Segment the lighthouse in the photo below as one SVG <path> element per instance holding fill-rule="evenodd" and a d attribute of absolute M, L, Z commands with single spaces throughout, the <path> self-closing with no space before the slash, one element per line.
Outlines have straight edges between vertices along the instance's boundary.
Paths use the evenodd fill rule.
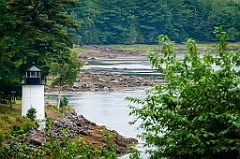
<path fill-rule="evenodd" d="M 22 116 L 26 116 L 27 113 L 30 108 L 35 108 L 37 112 L 36 115 L 36 121 L 37 121 L 39 125 L 39 129 L 43 129 L 45 128 L 45 124 L 44 119 L 45 119 L 44 102 L 44 84 L 42 84 L 42 71 L 35 66 L 35 63 L 33 63 L 31 67 L 26 70 L 26 79 L 22 86 Z"/>

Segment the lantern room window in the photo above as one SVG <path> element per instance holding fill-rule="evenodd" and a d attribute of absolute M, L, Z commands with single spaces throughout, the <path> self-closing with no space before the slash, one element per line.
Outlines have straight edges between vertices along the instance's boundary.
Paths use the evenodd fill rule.
<path fill-rule="evenodd" d="M 42 71 L 36 67 L 34 63 L 33 63 L 32 67 L 28 68 L 26 71 L 26 84 L 29 85 L 35 85 L 42 84 L 41 81 L 42 81 L 41 77 Z"/>

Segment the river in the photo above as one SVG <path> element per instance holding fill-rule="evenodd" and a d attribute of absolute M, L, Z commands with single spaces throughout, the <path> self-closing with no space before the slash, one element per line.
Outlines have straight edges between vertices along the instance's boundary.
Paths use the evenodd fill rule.
<path fill-rule="evenodd" d="M 96 123 L 99 125 L 105 125 L 107 128 L 115 130 L 124 136 L 137 138 L 136 136 L 139 132 L 135 128 L 140 124 L 133 125 L 129 125 L 128 122 L 133 121 L 133 116 L 129 116 L 130 110 L 128 106 L 129 104 L 134 105 L 125 99 L 127 97 L 145 98 L 145 89 L 130 89 L 132 90 L 127 90 L 115 92 L 73 92 L 63 93 L 69 100 L 69 105 L 73 106 L 78 114 L 80 114 L 87 118 L 87 119 Z M 127 75 L 150 76 L 154 76 L 159 75 L 151 67 L 149 62 L 145 58 L 136 60 L 131 59 L 99 60 L 90 61 L 88 65 L 84 66 L 83 71 L 90 71 L 96 72 L 103 73 L 107 71 L 111 73 Z M 51 93 L 46 100 L 46 102 L 56 104 L 57 100 L 57 94 Z M 143 141 L 139 140 L 140 144 L 136 147 L 141 151 L 141 158 L 146 159 L 149 157 L 144 153 L 144 149 L 142 146 Z M 128 155 L 123 156 L 119 159 L 127 159 Z M 182 55 L 177 58 L 181 59 Z M 213 68 L 217 69 L 216 67 Z"/>
<path fill-rule="evenodd" d="M 137 125 L 129 125 L 128 122 L 133 120 L 133 116 L 129 116 L 130 110 L 128 106 L 129 104 L 133 105 L 134 104 L 124 99 L 128 96 L 139 98 L 145 98 L 145 92 L 142 88 L 137 90 L 132 90 L 117 92 L 77 92 L 72 93 L 70 92 L 62 94 L 69 99 L 69 105 L 73 106 L 77 113 L 82 115 L 89 120 L 94 122 L 99 125 L 105 125 L 108 129 L 115 130 L 122 135 L 127 137 L 131 137 L 138 138 L 135 136 L 139 133 L 136 129 Z M 51 103 L 56 104 L 57 94 L 53 93 L 45 100 Z M 140 144 L 136 147 L 141 151 L 143 150 L 142 145 Z M 143 159 L 148 157 L 142 152 L 141 154 Z M 128 155 L 123 156 L 119 158 L 123 159 L 127 159 Z M 143 142 L 140 139 L 139 141 L 141 143 Z"/>
<path fill-rule="evenodd" d="M 133 105 L 134 104 L 124 99 L 127 97 L 145 98 L 145 89 L 130 89 L 132 90 L 127 90 L 115 92 L 65 92 L 62 94 L 69 99 L 69 105 L 73 106 L 77 113 L 84 116 L 89 120 L 99 125 L 105 125 L 108 129 L 115 130 L 122 135 L 128 137 L 136 137 L 139 132 L 135 128 L 140 124 L 133 125 L 129 125 L 129 121 L 133 121 L 133 116 L 129 116 L 130 111 L 129 104 Z M 101 73 L 108 72 L 116 74 L 128 75 L 149 76 L 155 76 L 157 75 L 155 70 L 151 68 L 150 63 L 146 58 L 142 58 L 137 60 L 132 58 L 126 59 L 104 60 L 96 60 L 90 61 L 88 65 L 85 65 L 82 69 L 82 71 L 88 71 Z M 52 104 L 57 104 L 57 93 L 50 93 L 52 94 L 46 95 L 45 102 L 48 102 Z M 145 159 L 149 158 L 144 153 L 142 145 L 143 141 L 138 139 L 140 143 L 137 147 L 141 152 L 141 158 Z M 126 155 L 119 158 L 124 159 L 130 158 Z"/>

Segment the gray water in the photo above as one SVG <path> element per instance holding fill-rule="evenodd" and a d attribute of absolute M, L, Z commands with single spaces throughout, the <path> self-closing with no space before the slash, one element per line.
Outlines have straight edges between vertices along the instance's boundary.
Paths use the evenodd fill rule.
<path fill-rule="evenodd" d="M 129 104 L 134 105 L 134 104 L 124 99 L 127 97 L 141 98 L 141 99 L 145 98 L 145 89 L 132 89 L 130 90 L 121 91 L 115 92 L 73 92 L 63 93 L 69 100 L 69 105 L 73 106 L 77 113 L 84 116 L 89 120 L 99 125 L 105 125 L 108 129 L 115 130 L 120 134 L 126 137 L 131 137 L 135 138 L 140 132 L 136 129 L 139 124 L 133 125 L 129 125 L 129 121 L 133 121 L 134 117 L 129 115 L 130 111 Z M 93 60 L 88 62 L 88 65 L 85 65 L 80 71 L 86 71 L 102 73 L 108 72 L 110 73 L 133 76 L 131 75 L 146 76 L 154 76 L 159 75 L 156 70 L 152 69 L 149 61 L 145 58 L 141 57 L 137 59 L 135 57 L 126 59 L 104 60 Z M 52 104 L 57 104 L 57 93 L 50 93 L 52 94 L 46 95 L 45 102 L 48 102 Z M 140 144 L 137 145 L 138 150 L 142 151 L 141 156 L 144 159 L 148 159 L 147 155 L 144 154 L 144 150 L 142 144 L 144 142 L 138 139 Z M 127 155 L 120 157 L 121 159 L 125 159 L 130 158 Z"/>
<path fill-rule="evenodd" d="M 128 96 L 142 99 L 145 98 L 145 90 L 141 89 L 136 90 L 116 92 L 77 92 L 71 93 L 71 92 L 62 94 L 69 99 L 69 105 L 73 106 L 77 113 L 82 115 L 89 120 L 94 122 L 99 125 L 105 125 L 108 129 L 115 130 L 120 134 L 126 137 L 132 137 L 137 138 L 136 135 L 140 132 L 135 128 L 140 124 L 138 123 L 134 125 L 129 125 L 128 122 L 133 121 L 134 116 L 129 116 L 130 109 L 128 104 L 134 105 L 134 104 L 124 99 Z M 56 105 L 57 93 L 50 93 L 45 100 L 45 101 Z M 141 155 L 143 159 L 148 159 L 147 155 L 144 154 L 144 150 L 142 146 L 143 141 L 139 140 L 140 144 L 136 147 L 141 151 L 142 151 Z M 121 159 L 125 159 L 130 158 L 127 155 L 120 157 Z"/>
<path fill-rule="evenodd" d="M 89 61 L 87 65 L 83 65 L 85 66 L 80 70 L 83 72 L 96 72 L 102 74 L 108 72 L 112 74 L 119 74 L 129 76 L 158 76 L 161 74 L 151 67 L 149 60 L 144 59 L 140 58 L 142 59 L 128 59 L 122 60 L 124 59 L 106 60 L 95 60 Z"/>
<path fill-rule="evenodd" d="M 115 130 L 122 135 L 128 137 L 132 137 L 137 138 L 136 135 L 141 133 L 135 129 L 140 124 L 133 125 L 129 125 L 128 122 L 133 121 L 133 116 L 129 116 L 130 110 L 128 106 L 129 104 L 133 105 L 134 104 L 124 99 L 128 96 L 142 99 L 146 97 L 145 90 L 141 89 L 135 89 L 137 90 L 132 90 L 116 92 L 71 92 L 62 94 L 69 98 L 69 105 L 73 106 L 78 114 L 82 115 L 87 118 L 87 119 L 100 125 L 105 125 L 109 129 Z M 155 70 L 151 68 L 149 61 L 143 58 L 144 59 L 131 59 L 103 60 L 104 61 L 97 60 L 89 61 L 89 65 L 85 65 L 82 69 L 82 71 L 88 71 L 102 73 L 106 72 L 125 75 L 153 76 L 160 76 Z M 56 105 L 57 99 L 57 94 L 52 93 L 47 96 L 50 98 L 45 101 Z M 144 154 L 144 149 L 142 146 L 143 141 L 139 140 L 140 144 L 136 147 L 141 151 L 141 158 L 146 159 L 149 157 Z M 123 156 L 119 158 L 123 159 L 127 159 L 128 155 Z M 214 69 L 219 69 L 215 66 L 213 66 Z M 182 55 L 177 58 L 182 59 Z M 238 70 L 240 69 L 236 68 Z"/>

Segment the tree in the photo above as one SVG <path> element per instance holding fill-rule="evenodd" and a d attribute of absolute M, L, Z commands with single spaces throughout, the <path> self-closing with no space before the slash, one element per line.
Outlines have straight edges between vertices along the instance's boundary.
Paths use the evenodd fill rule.
<path fill-rule="evenodd" d="M 239 3 L 232 0 L 215 0 L 213 1 L 203 0 L 197 4 L 193 4 L 192 6 L 195 6 L 194 16 L 197 21 L 196 21 L 194 26 L 196 29 L 193 33 L 192 31 L 191 37 L 192 37 L 198 40 L 205 41 L 213 41 L 215 40 L 215 36 L 212 32 L 213 27 L 216 26 L 223 25 L 224 29 L 228 31 L 229 36 L 228 40 L 235 41 L 239 38 L 239 28 L 240 12 Z"/>
<path fill-rule="evenodd" d="M 0 1 L 0 98 L 3 99 L 7 99 L 9 102 L 11 107 L 11 100 L 14 92 L 15 95 L 20 95 L 20 89 L 21 91 L 19 79 L 20 75 L 17 71 L 18 61 L 15 61 L 11 59 L 14 54 L 12 45 L 14 44 L 14 36 L 13 38 L 14 33 L 15 23 L 12 16 L 8 13 L 7 5 L 6 1 L 2 0 L 4 1 Z"/>
<path fill-rule="evenodd" d="M 240 79 L 240 52 L 230 52 L 228 50 L 226 33 L 222 31 L 222 27 L 216 27 L 215 32 L 219 41 L 215 50 L 210 49 L 201 57 L 193 39 L 187 39 L 187 52 L 182 61 L 177 60 L 176 52 L 173 49 L 173 43 L 169 41 L 168 37 L 160 35 L 159 40 L 163 45 L 161 54 L 156 53 L 152 51 L 147 52 L 152 64 L 159 72 L 163 74 L 167 83 L 163 85 L 157 85 L 147 92 L 147 97 L 143 100 L 131 98 L 126 98 L 141 105 L 141 107 L 133 106 L 129 106 L 132 110 L 130 114 L 136 117 L 134 123 L 138 120 L 142 121 L 139 127 L 145 131 L 139 136 L 146 141 L 145 146 L 155 148 L 148 151 L 152 158 L 216 158 L 220 159 L 231 158 L 240 158 L 239 148 L 240 120 L 240 85 L 239 87 Z"/>
<path fill-rule="evenodd" d="M 72 30 L 70 31 L 74 36 L 74 42 L 77 44 L 121 44 L 144 43 L 157 43 L 157 38 L 159 34 L 164 34 L 174 41 L 179 42 L 183 42 L 188 37 L 194 38 L 198 41 L 212 41 L 216 39 L 212 31 L 214 26 L 223 25 L 225 30 L 229 31 L 229 40 L 237 42 L 240 37 L 240 27 L 239 2 L 232 0 L 211 0 L 213 1 L 205 0 L 155 0 L 105 0 L 81 0 L 75 8 L 70 8 L 69 13 L 71 13 L 71 17 L 77 21 L 81 27 L 81 29 L 77 31 Z"/>
<path fill-rule="evenodd" d="M 75 8 L 70 8 L 69 10 L 73 16 L 73 19 L 76 18 L 79 24 L 80 28 L 80 29 L 74 32 L 73 31 L 74 37 L 74 43 L 77 44 L 90 44 L 99 43 L 99 39 L 98 34 L 99 34 L 96 28 L 96 17 L 99 13 L 99 10 L 97 5 L 96 4 L 96 0 L 81 0 L 83 1 L 79 1 Z"/>
<path fill-rule="evenodd" d="M 155 43 L 157 42 L 157 38 L 159 34 L 167 34 L 171 35 L 171 34 L 174 29 L 171 23 L 171 19 L 172 15 L 169 8 L 168 9 L 168 4 L 166 0 L 144 0 L 140 1 L 135 1 L 137 7 L 136 11 L 138 19 L 138 27 L 139 35 L 138 39 L 139 43 Z"/>
<path fill-rule="evenodd" d="M 130 0 L 124 0 L 126 1 L 118 0 L 114 0 L 110 1 L 106 0 L 101 0 L 103 1 L 97 1 L 97 5 L 100 7 L 99 12 L 100 12 L 96 18 L 96 25 L 99 31 L 99 36 L 102 43 L 109 44 L 117 44 L 126 43 L 126 39 L 129 39 L 128 35 L 130 27 L 131 27 L 131 23 L 129 25 L 129 21 L 131 17 L 132 18 L 134 22 L 133 11 L 135 4 Z M 134 25 L 135 24 L 133 22 L 132 25 Z M 130 29 L 135 29 L 133 27 Z"/>
<path fill-rule="evenodd" d="M 15 41 L 14 50 L 16 54 L 11 58 L 15 61 L 21 61 L 21 65 L 17 68 L 20 74 L 24 74 L 26 69 L 30 66 L 33 61 L 38 64 L 39 67 L 43 72 L 45 76 L 48 75 L 50 68 L 51 60 L 56 58 L 58 54 L 67 48 L 72 48 L 73 44 L 71 38 L 71 36 L 67 34 L 66 27 L 73 28 L 78 28 L 74 21 L 69 18 L 67 14 L 67 7 L 70 5 L 74 6 L 78 2 L 75 0 L 53 0 L 55 1 L 47 0 L 13 0 L 8 2 L 10 13 L 15 17 L 16 27 L 16 33 L 14 37 Z M 71 51 L 64 51 L 69 57 Z"/>
<path fill-rule="evenodd" d="M 80 63 L 76 57 L 76 53 L 74 52 L 71 53 L 70 57 L 66 57 L 64 53 L 62 53 L 64 52 L 60 53 L 58 57 L 55 61 L 55 62 L 51 64 L 51 68 L 50 73 L 55 77 L 56 77 L 52 84 L 54 86 L 58 86 L 59 90 L 57 106 L 58 110 L 60 108 L 61 100 L 61 93 L 64 86 L 72 86 L 74 82 L 75 82 L 79 72 L 80 68 L 83 64 L 84 63 Z"/>

